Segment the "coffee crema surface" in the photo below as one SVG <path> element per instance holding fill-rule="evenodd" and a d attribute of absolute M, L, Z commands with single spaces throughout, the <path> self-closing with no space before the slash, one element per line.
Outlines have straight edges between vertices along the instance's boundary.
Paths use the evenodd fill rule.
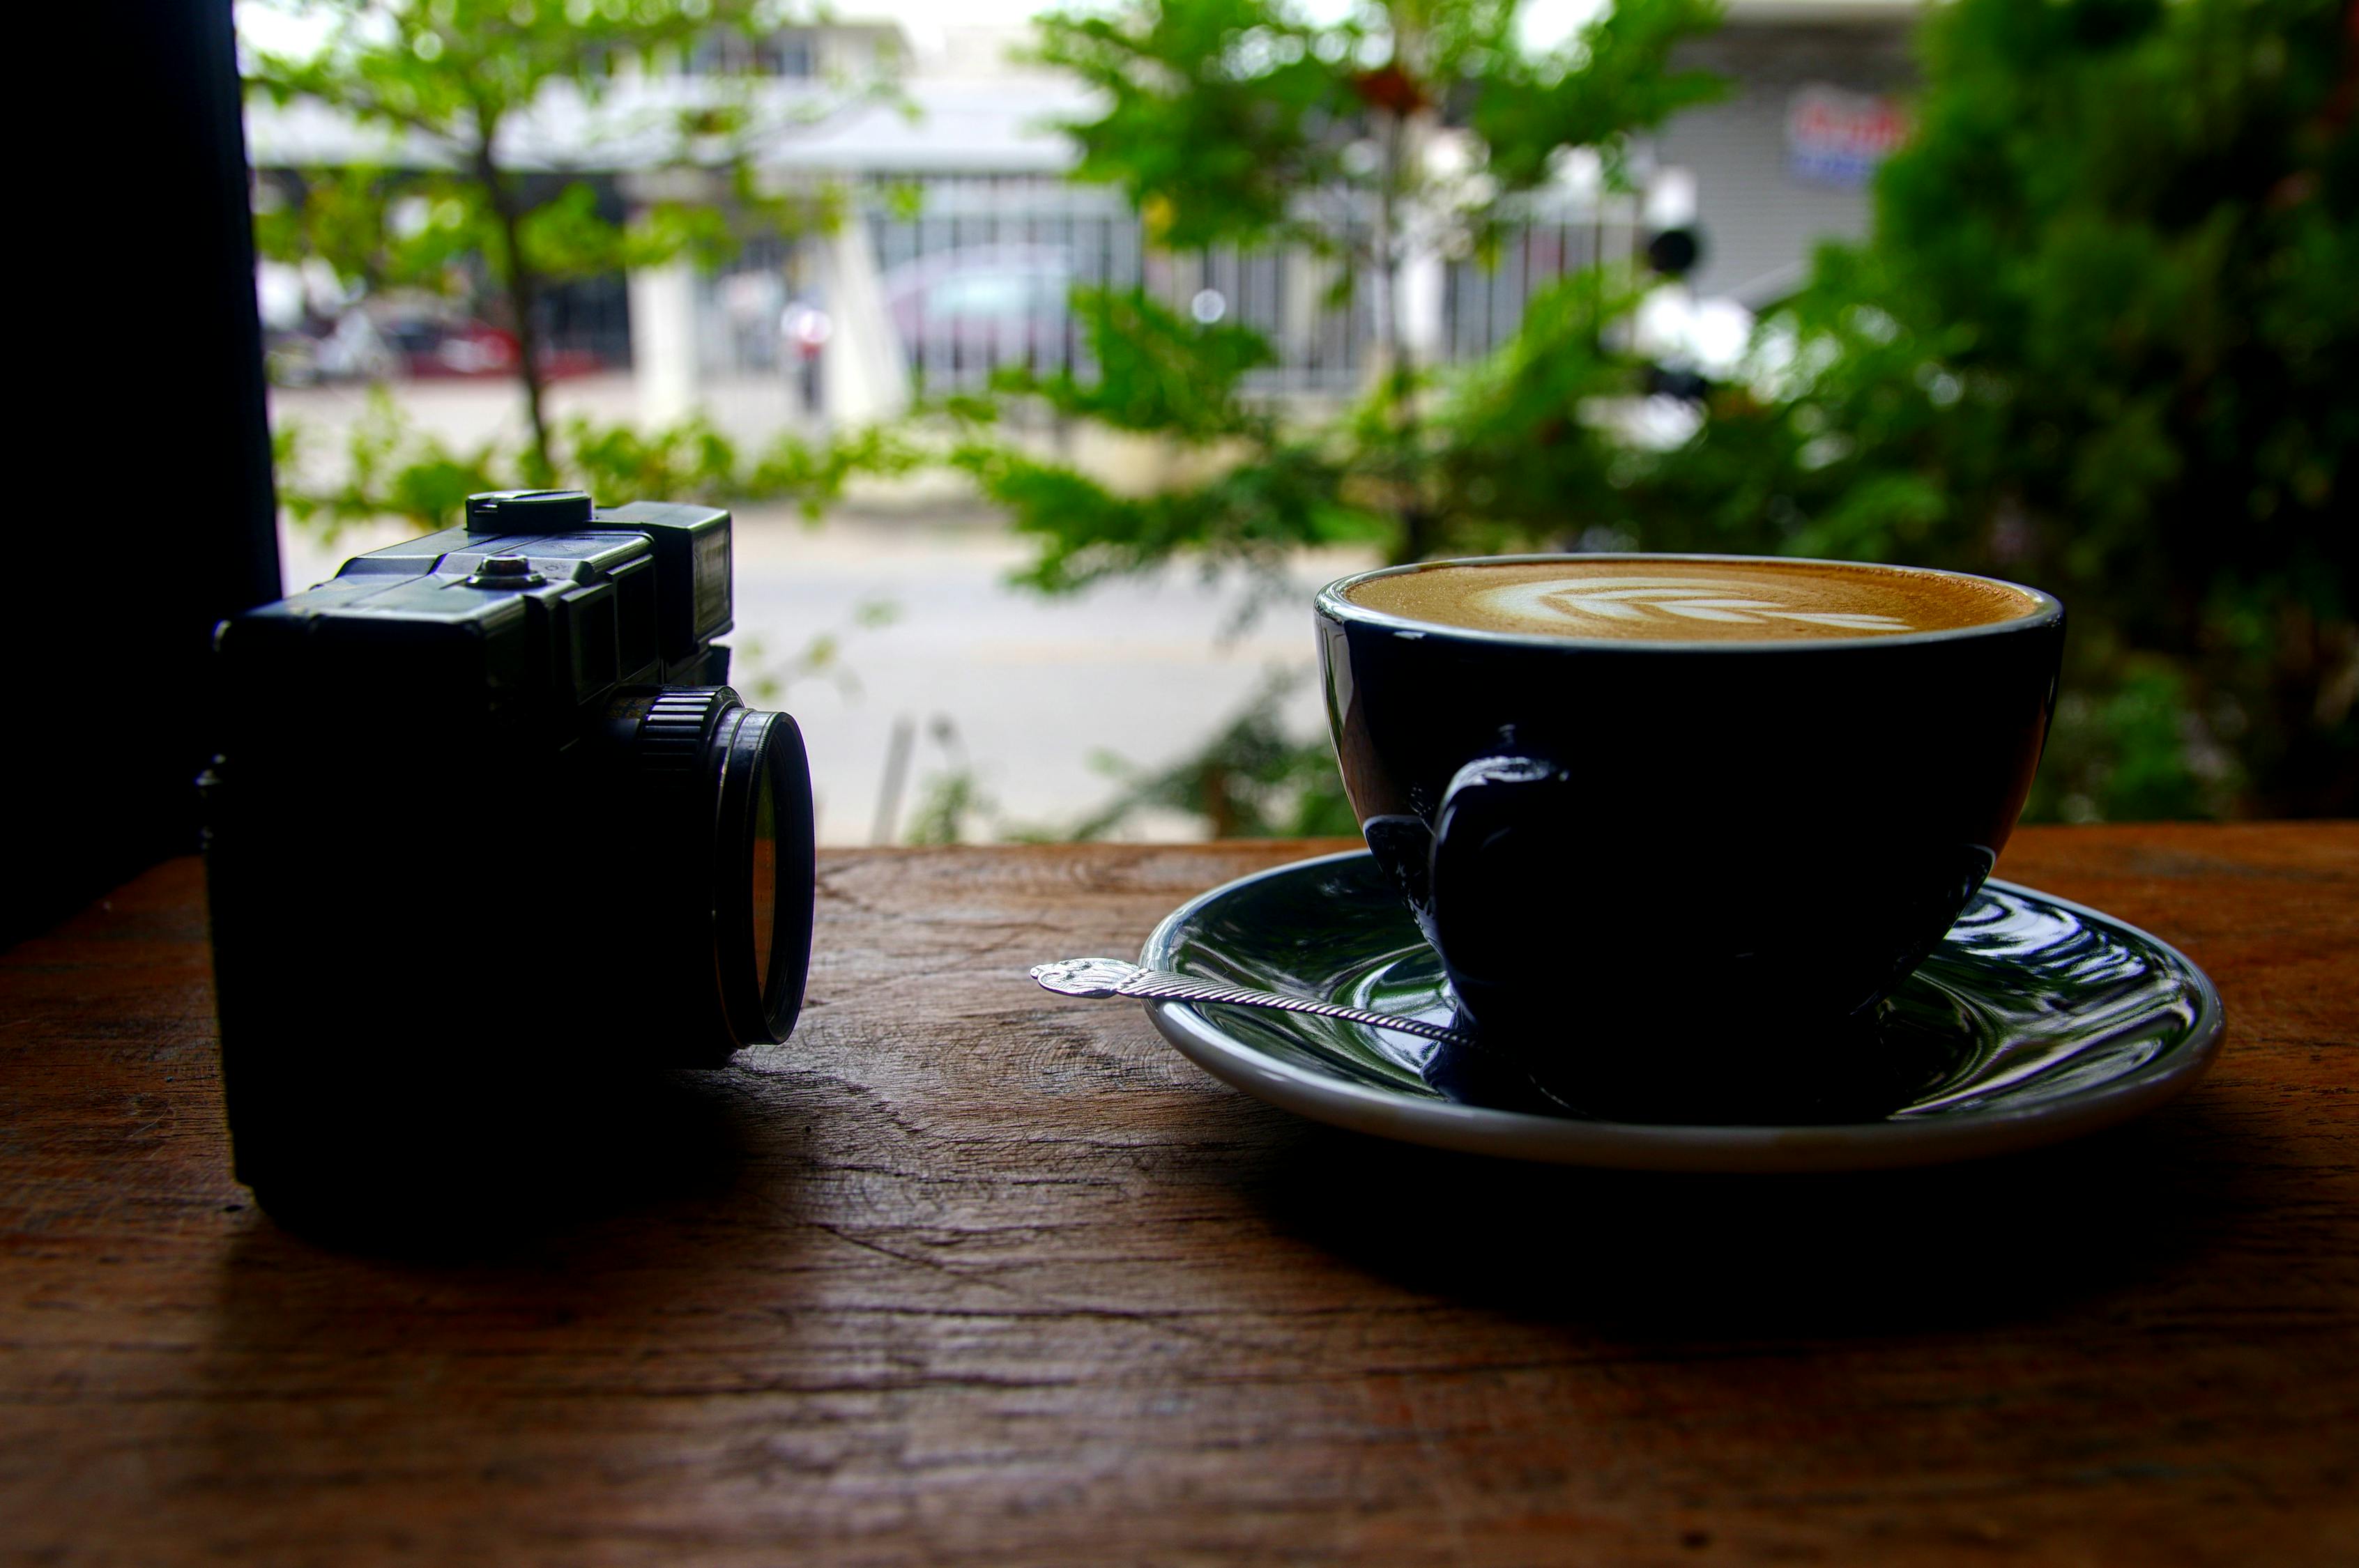
<path fill-rule="evenodd" d="M 1583 558 L 1555 560 L 1445 566 L 1366 579 L 1345 590 L 1353 603 L 1401 618 L 1480 631 L 1655 642 L 1837 640 L 1951 630 L 2013 620 L 2037 612 L 2041 601 L 2020 589 L 1988 580 L 1868 566 L 1808 562 Z"/>

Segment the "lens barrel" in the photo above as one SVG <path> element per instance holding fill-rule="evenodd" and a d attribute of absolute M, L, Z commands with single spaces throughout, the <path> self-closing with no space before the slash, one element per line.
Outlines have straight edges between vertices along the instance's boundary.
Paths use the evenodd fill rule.
<path fill-rule="evenodd" d="M 632 765 L 648 852 L 638 917 L 651 922 L 658 956 L 651 1011 L 663 1023 L 646 1033 L 643 1055 L 669 1065 L 715 1065 L 745 1046 L 784 1042 L 799 1014 L 807 976 L 813 907 L 813 812 L 806 752 L 796 722 L 787 714 L 748 708 L 732 688 L 665 688 L 629 698 L 616 716 L 630 722 Z"/>
<path fill-rule="evenodd" d="M 712 747 L 716 789 L 714 912 L 716 971 L 733 1033 L 743 1045 L 783 1042 L 792 1030 L 806 983 L 814 893 L 814 826 L 806 754 L 798 726 L 789 715 L 740 707 L 724 714 Z"/>

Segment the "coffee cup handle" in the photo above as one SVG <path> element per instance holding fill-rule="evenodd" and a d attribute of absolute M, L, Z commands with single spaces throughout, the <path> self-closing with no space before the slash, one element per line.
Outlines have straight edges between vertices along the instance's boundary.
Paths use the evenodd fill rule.
<path fill-rule="evenodd" d="M 1529 918 L 1530 884 L 1515 881 L 1519 838 L 1544 838 L 1563 820 L 1561 811 L 1551 811 L 1543 797 L 1564 790 L 1571 776 L 1561 765 L 1542 757 L 1500 753 L 1469 762 L 1453 775 L 1436 815 L 1429 879 L 1431 936 L 1462 990 L 1468 983 L 1509 982 L 1517 969 L 1549 957 L 1539 947 L 1542 927 Z"/>

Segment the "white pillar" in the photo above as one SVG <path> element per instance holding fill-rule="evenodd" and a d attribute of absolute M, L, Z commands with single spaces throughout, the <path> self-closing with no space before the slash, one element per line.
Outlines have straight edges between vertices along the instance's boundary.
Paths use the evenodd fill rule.
<path fill-rule="evenodd" d="M 842 428 L 887 420 L 905 411 L 911 398 L 905 351 L 882 296 L 878 270 L 864 219 L 855 211 L 846 215 L 837 231 L 820 241 L 815 249 L 816 278 L 832 329 L 822 353 L 820 377 L 821 410 L 828 422 Z"/>
<path fill-rule="evenodd" d="M 649 427 L 677 423 L 692 414 L 699 400 L 699 365 L 695 278 L 690 264 L 680 260 L 631 272 L 628 277 L 630 334 L 639 418 Z"/>
<path fill-rule="evenodd" d="M 1403 350 L 1416 364 L 1430 366 L 1446 358 L 1446 260 L 1429 243 L 1419 243 L 1404 255 L 1398 284 L 1401 293 L 1398 316 Z"/>

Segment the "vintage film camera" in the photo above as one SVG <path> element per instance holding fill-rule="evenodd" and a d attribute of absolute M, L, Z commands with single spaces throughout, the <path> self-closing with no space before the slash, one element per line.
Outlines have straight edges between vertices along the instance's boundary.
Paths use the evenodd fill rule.
<path fill-rule="evenodd" d="M 747 708 L 726 684 L 732 600 L 730 514 L 706 506 L 642 503 L 600 511 L 580 492 L 541 491 L 472 496 L 464 525 L 356 557 L 330 582 L 234 617 L 215 633 L 223 735 L 202 784 L 224 1087 L 237 1174 L 280 1217 L 377 1214 L 462 1201 L 539 1159 L 534 1136 L 570 1087 L 668 1066 L 718 1066 L 742 1047 L 785 1040 L 801 1006 L 811 933 L 813 816 L 806 752 L 792 718 Z"/>

